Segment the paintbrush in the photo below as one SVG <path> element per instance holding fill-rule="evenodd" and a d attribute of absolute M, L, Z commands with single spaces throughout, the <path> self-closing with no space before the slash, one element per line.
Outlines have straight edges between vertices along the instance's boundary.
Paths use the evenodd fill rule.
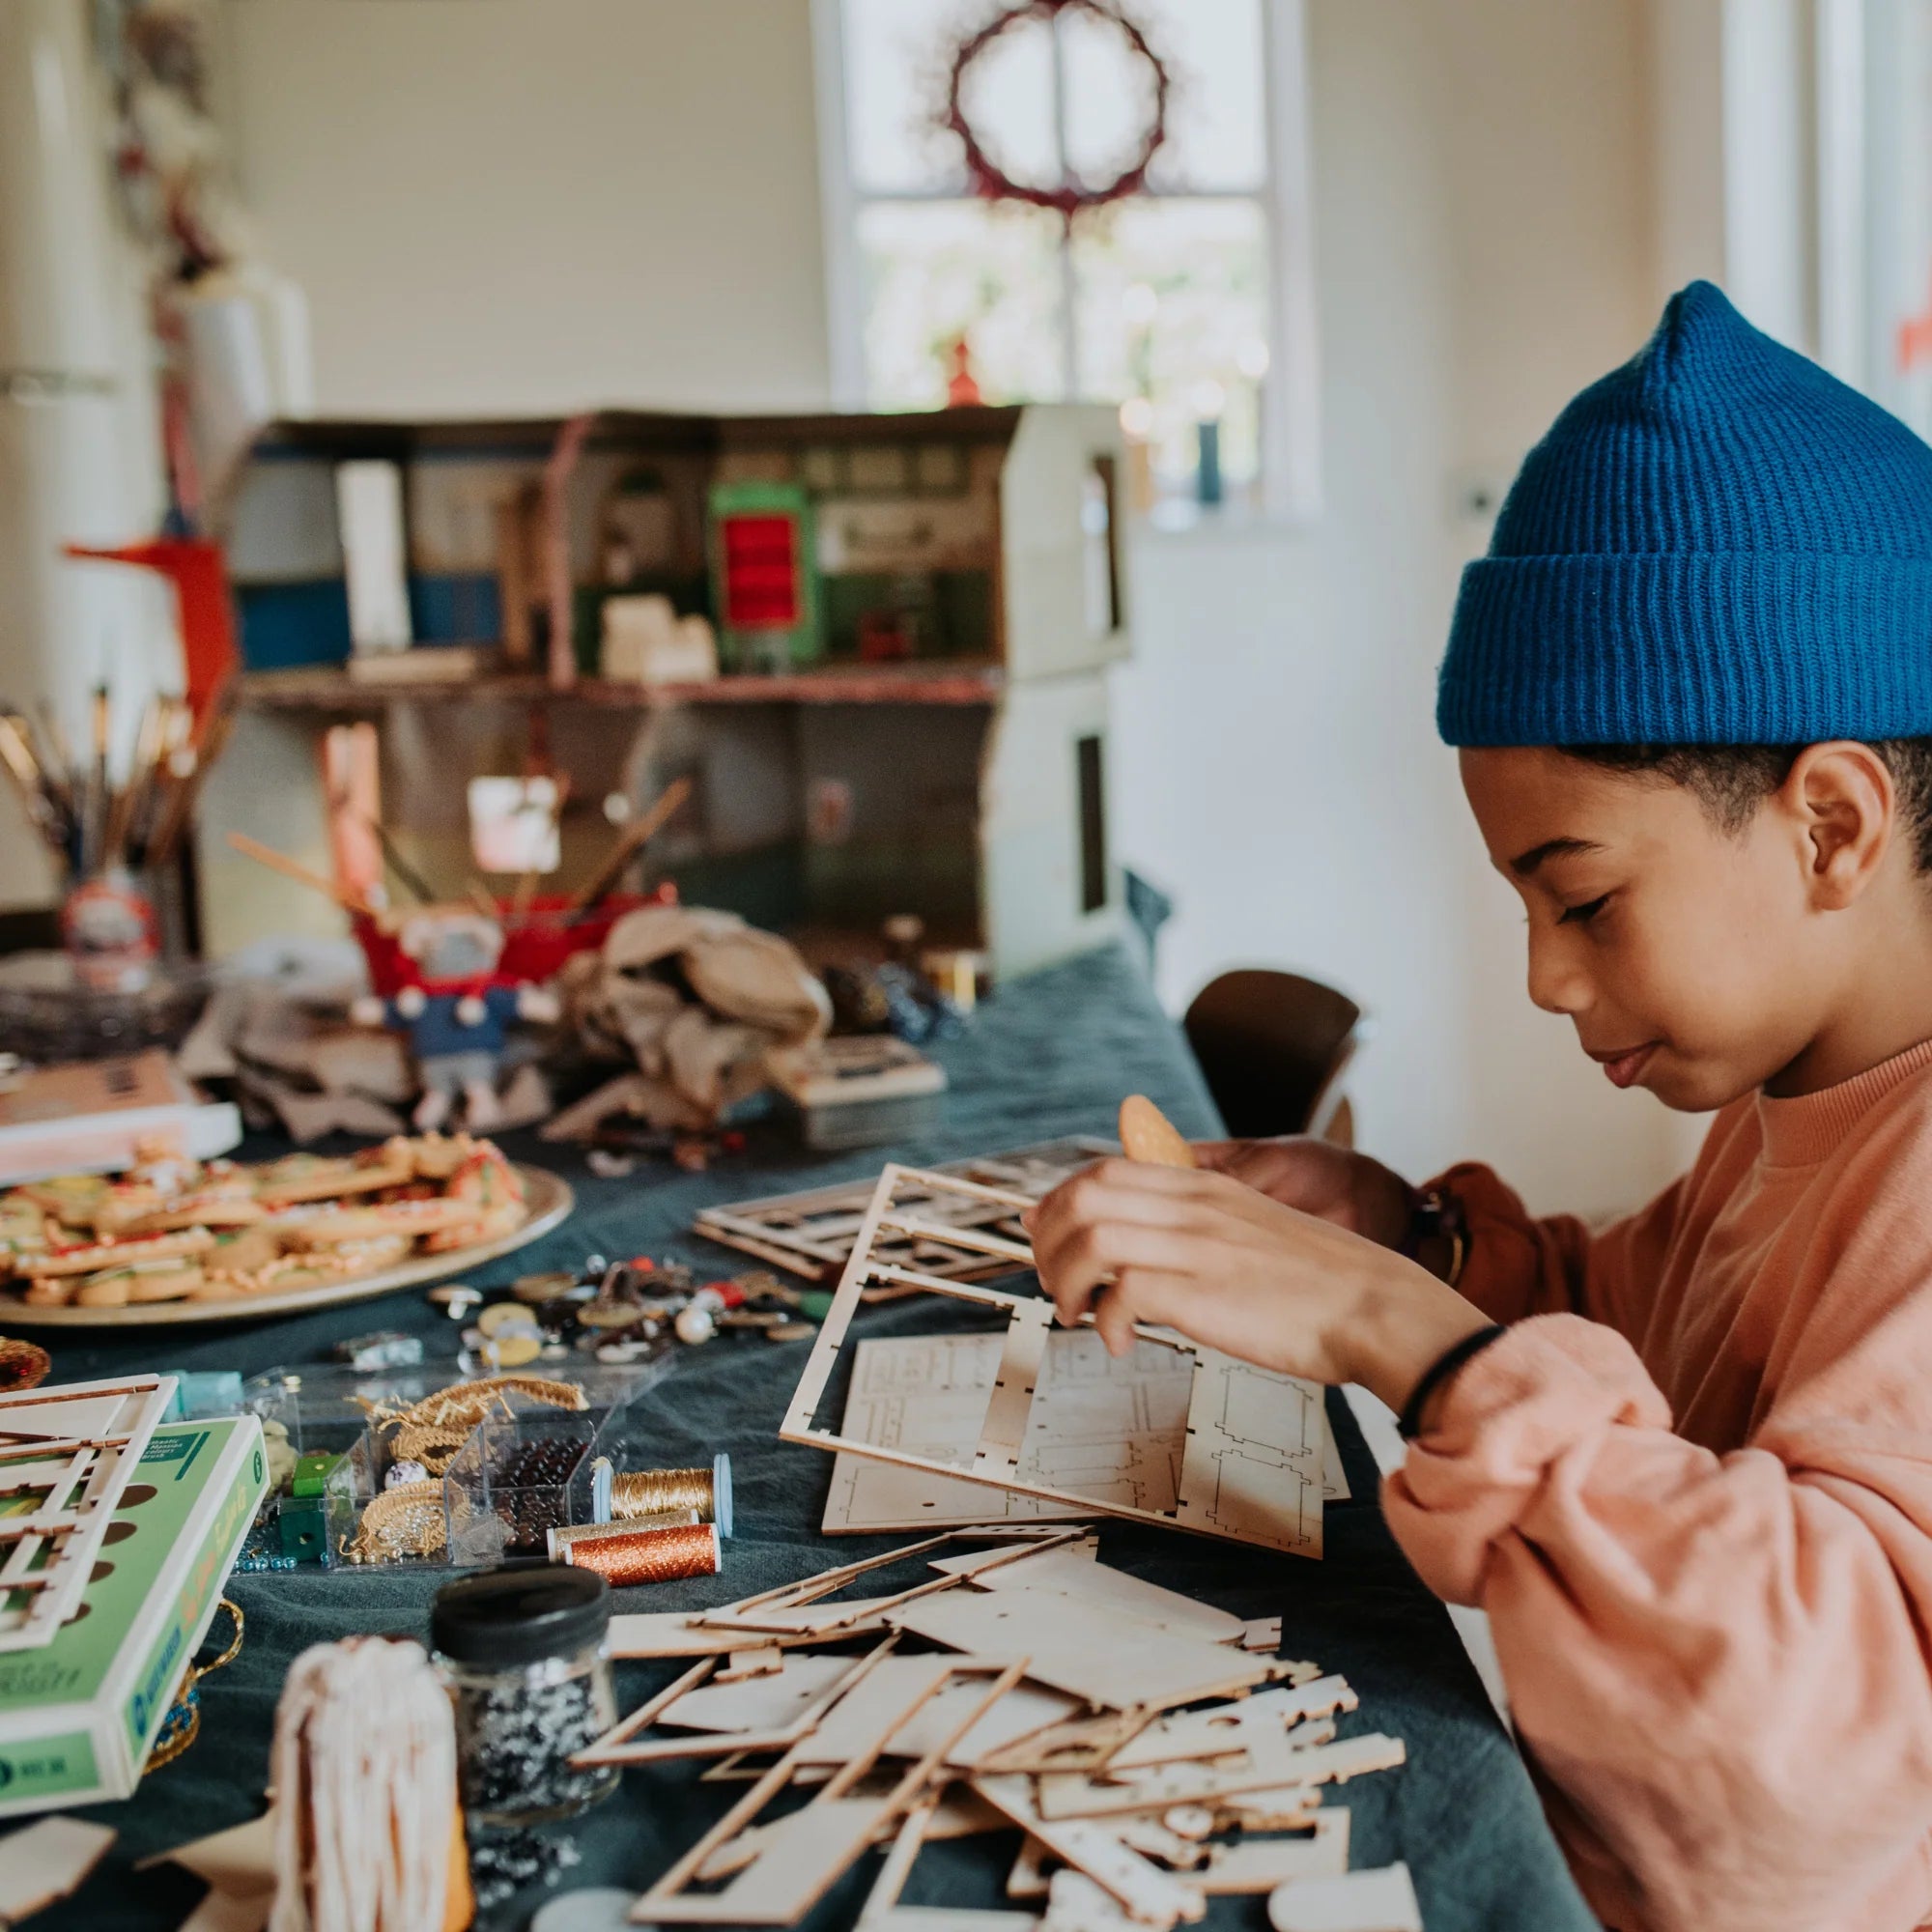
<path fill-rule="evenodd" d="M 90 869 L 99 869 L 105 862 L 105 836 L 110 794 L 108 761 L 111 737 L 111 699 L 108 686 L 103 681 L 94 686 L 90 706 L 90 733 L 91 754 L 86 789 L 86 811 L 83 832 L 83 861 Z"/>
<path fill-rule="evenodd" d="M 234 850 L 292 879 L 327 895 L 343 908 L 365 918 L 375 918 L 375 909 L 357 895 L 339 887 L 335 883 L 291 858 L 242 833 L 230 831 L 226 840 Z"/>
<path fill-rule="evenodd" d="M 112 793 L 105 819 L 103 865 L 113 866 L 128 862 L 129 836 L 138 803 L 160 746 L 163 715 L 163 702 L 156 696 L 144 706 L 127 781 Z"/>
<path fill-rule="evenodd" d="M 150 865 L 160 866 L 172 861 L 206 777 L 223 749 L 234 725 L 234 710 L 222 709 L 209 718 L 200 744 L 186 751 L 187 770 L 182 772 L 179 753 L 174 769 L 178 780 L 159 817 L 150 855 Z"/>

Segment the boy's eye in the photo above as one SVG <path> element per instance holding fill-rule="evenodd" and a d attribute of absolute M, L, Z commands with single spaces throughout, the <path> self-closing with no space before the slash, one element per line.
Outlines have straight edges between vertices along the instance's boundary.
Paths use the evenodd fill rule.
<path fill-rule="evenodd" d="M 1558 923 L 1562 924 L 1587 924 L 1597 917 L 1607 904 L 1610 895 L 1606 894 L 1588 902 L 1565 909 L 1560 916 Z"/>

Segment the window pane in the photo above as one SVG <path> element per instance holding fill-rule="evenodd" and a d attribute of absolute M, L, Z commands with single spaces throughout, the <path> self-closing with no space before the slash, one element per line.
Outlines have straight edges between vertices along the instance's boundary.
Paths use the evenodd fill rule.
<path fill-rule="evenodd" d="M 1083 181 L 1096 185 L 1116 179 L 1137 159 L 1154 108 L 1153 71 L 1119 28 L 1088 14 L 1077 12 L 1061 16 L 1060 29 L 1065 86 L 1066 152 L 1069 166 Z M 1158 52 L 1163 43 L 1150 36 Z"/>
<path fill-rule="evenodd" d="M 1171 72 L 1168 134 L 1152 167 L 1149 185 L 1156 191 L 1255 191 L 1266 179 L 1264 48 L 1260 0 L 1135 0 L 1135 15 Z"/>
<path fill-rule="evenodd" d="M 1928 299 L 1927 263 L 1932 263 L 1932 13 L 1923 0 L 1883 0 L 1865 12 L 1866 95 L 1865 104 L 1867 384 L 1875 398 L 1922 435 L 1932 434 L 1932 299 Z"/>
<path fill-rule="evenodd" d="M 964 185 L 956 141 L 936 126 L 945 92 L 946 57 L 960 18 L 960 0 L 842 0 L 848 154 L 853 180 L 862 192 L 956 192 Z"/>
<path fill-rule="evenodd" d="M 1080 375 L 1085 393 L 1101 400 L 1146 399 L 1147 434 L 1159 476 L 1179 487 L 1194 470 L 1199 418 L 1218 413 L 1222 422 L 1222 465 L 1231 482 L 1253 479 L 1259 469 L 1259 403 L 1268 356 L 1267 256 L 1264 212 L 1252 199 L 1204 199 L 1125 201 L 1100 221 L 1076 223 L 1073 236 Z"/>
<path fill-rule="evenodd" d="M 989 160 L 1010 180 L 1028 186 L 1056 187 L 1063 177 L 1055 121 L 1053 30 L 1044 22 L 1028 19 L 1003 32 L 969 65 L 962 84 L 961 108 Z M 931 99 L 943 102 L 943 83 Z"/>
<path fill-rule="evenodd" d="M 1056 400 L 1064 396 L 1060 271 L 1057 251 L 1062 224 L 1044 212 L 960 202 L 874 203 L 859 213 L 858 239 L 866 281 L 864 337 L 868 401 L 888 409 L 931 407 L 945 402 L 951 342 L 964 334 L 970 343 L 973 368 L 985 401 Z"/>

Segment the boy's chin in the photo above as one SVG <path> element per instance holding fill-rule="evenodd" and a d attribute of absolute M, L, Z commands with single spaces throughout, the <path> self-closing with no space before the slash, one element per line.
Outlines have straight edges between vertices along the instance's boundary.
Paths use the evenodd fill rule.
<path fill-rule="evenodd" d="M 1712 1113 L 1756 1091 L 1760 1081 L 1738 1073 L 1736 1069 L 1673 1060 L 1648 1069 L 1640 1084 L 1658 1100 L 1672 1111 L 1693 1114 Z"/>

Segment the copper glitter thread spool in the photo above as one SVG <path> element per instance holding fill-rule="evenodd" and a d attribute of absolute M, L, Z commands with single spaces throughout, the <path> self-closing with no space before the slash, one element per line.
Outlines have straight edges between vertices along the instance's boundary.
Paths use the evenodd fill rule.
<path fill-rule="evenodd" d="M 558 1553 L 563 1564 L 599 1573 L 615 1588 L 714 1575 L 722 1568 L 719 1531 L 715 1522 L 643 1530 L 614 1525 L 598 1534 L 586 1535 L 563 1544 Z"/>
<path fill-rule="evenodd" d="M 701 1520 L 715 1523 L 723 1537 L 730 1537 L 733 1526 L 732 1478 L 729 1455 L 722 1452 L 715 1457 L 711 1467 L 615 1472 L 612 1479 L 611 1513 L 613 1520 L 628 1521 L 678 1508 L 696 1508 Z"/>
<path fill-rule="evenodd" d="M 554 1526 L 547 1531 L 548 1555 L 553 1562 L 562 1560 L 560 1552 L 566 1545 L 585 1538 L 610 1535 L 614 1528 L 639 1531 L 671 1527 L 694 1527 L 701 1520 L 694 1507 L 668 1510 L 619 1524 L 610 1522 Z"/>

